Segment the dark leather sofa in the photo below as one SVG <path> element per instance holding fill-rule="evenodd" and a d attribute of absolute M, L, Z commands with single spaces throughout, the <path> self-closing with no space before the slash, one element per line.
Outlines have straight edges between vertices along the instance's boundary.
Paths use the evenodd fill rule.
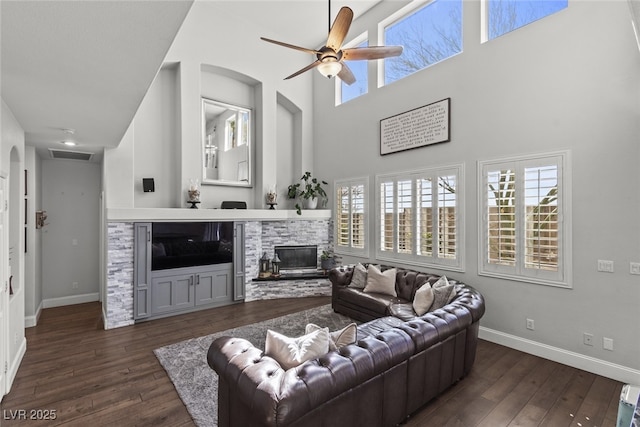
<path fill-rule="evenodd" d="M 410 301 L 419 285 L 437 280 L 438 276 L 398 268 L 396 279 L 397 298 L 374 295 L 375 302 L 366 295 L 359 306 L 355 297 L 343 298 L 352 273 L 351 266 L 331 270 L 329 277 L 333 286 L 332 304 L 335 310 L 367 322 L 358 326 L 358 341 L 286 371 L 273 359 L 244 339 L 223 336 L 213 342 L 208 353 L 208 364 L 219 374 L 218 407 L 218 426 L 368 426 L 393 426 L 402 422 L 412 413 L 469 373 L 474 362 L 478 339 L 479 321 L 485 310 L 483 297 L 471 286 L 455 281 L 455 298 L 446 306 L 418 317 L 409 315 Z M 405 319 L 391 315 L 399 312 Z"/>

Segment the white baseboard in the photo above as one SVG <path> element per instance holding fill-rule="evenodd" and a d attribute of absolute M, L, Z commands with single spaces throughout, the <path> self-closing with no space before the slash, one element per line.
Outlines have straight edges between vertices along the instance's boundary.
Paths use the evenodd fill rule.
<path fill-rule="evenodd" d="M 498 344 L 576 368 L 625 383 L 632 384 L 640 384 L 640 371 L 632 368 L 612 363 L 599 359 L 544 344 L 509 334 L 483 327 L 480 327 L 479 338 Z"/>
<path fill-rule="evenodd" d="M 62 306 L 78 304 L 99 301 L 99 293 L 91 293 L 89 294 L 75 295 L 66 297 L 62 297 L 46 299 L 43 302 L 43 307 L 46 308 L 58 307 Z"/>
<path fill-rule="evenodd" d="M 44 301 L 41 301 L 40 305 L 39 306 L 36 311 L 35 315 L 31 316 L 25 316 L 25 328 L 33 327 L 37 325 L 41 312 L 43 308 Z"/>
<path fill-rule="evenodd" d="M 16 356 L 10 363 L 10 365 L 6 375 L 7 375 L 7 383 L 8 387 L 7 394 L 8 394 L 10 390 L 16 376 L 21 363 L 26 352 L 26 348 L 27 344 L 26 338 L 23 338 L 22 340 Z"/>

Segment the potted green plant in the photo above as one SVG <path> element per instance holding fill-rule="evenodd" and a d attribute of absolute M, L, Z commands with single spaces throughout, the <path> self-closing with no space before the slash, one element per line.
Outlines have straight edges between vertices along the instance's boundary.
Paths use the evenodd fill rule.
<path fill-rule="evenodd" d="M 339 260 L 340 260 L 340 256 L 335 254 L 332 248 L 322 251 L 321 256 L 321 268 L 326 271 L 336 267 Z"/>
<path fill-rule="evenodd" d="M 325 181 L 312 177 L 311 173 L 307 171 L 300 179 L 305 183 L 298 183 L 289 185 L 288 190 L 288 198 L 293 199 L 300 197 L 305 200 L 305 208 L 310 209 L 316 209 L 319 197 L 326 198 L 327 196 L 326 192 L 321 186 L 329 184 Z M 301 210 L 302 208 L 298 202 L 295 206 L 298 215 L 301 215 Z"/>

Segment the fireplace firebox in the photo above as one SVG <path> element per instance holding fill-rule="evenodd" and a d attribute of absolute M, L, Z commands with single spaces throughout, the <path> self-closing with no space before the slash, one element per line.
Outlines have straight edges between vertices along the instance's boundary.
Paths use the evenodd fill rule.
<path fill-rule="evenodd" d="M 275 246 L 274 249 L 281 261 L 280 266 L 280 270 L 316 270 L 318 265 L 317 245 L 289 245 L 287 246 Z"/>

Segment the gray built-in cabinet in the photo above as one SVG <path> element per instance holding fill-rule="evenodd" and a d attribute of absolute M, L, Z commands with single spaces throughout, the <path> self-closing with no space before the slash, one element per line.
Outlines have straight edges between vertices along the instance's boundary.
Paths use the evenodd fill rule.
<path fill-rule="evenodd" d="M 151 257 L 152 253 L 152 223 L 135 223 L 134 242 L 134 320 L 140 321 L 241 302 L 244 298 L 244 224 L 234 223 L 233 261 L 226 263 L 152 271 Z"/>

